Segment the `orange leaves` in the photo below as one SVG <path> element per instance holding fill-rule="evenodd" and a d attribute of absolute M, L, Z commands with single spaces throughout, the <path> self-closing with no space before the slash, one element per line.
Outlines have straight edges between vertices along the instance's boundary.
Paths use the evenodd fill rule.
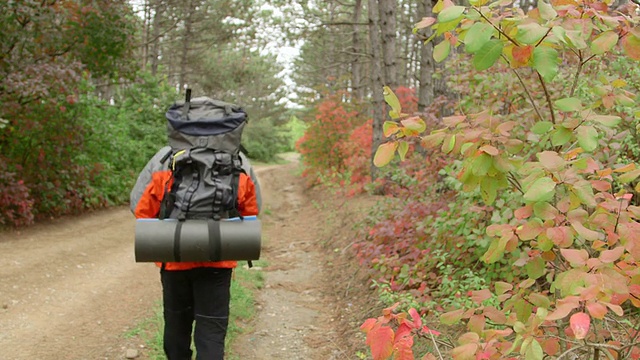
<path fill-rule="evenodd" d="M 511 52 L 514 61 L 510 64 L 515 68 L 527 66 L 533 55 L 534 46 L 528 45 L 524 46 L 514 46 Z"/>
<path fill-rule="evenodd" d="M 409 320 L 406 313 L 394 313 L 395 308 L 400 304 L 397 303 L 390 307 L 383 309 L 383 315 L 377 318 L 371 318 L 366 320 L 360 327 L 366 334 L 366 343 L 370 348 L 374 360 L 385 360 L 389 359 L 393 356 L 393 360 L 413 360 L 414 358 L 412 347 L 414 342 L 414 335 L 419 334 L 432 336 L 440 334 L 423 325 L 421 317 L 415 309 L 411 308 L 408 312 Z M 397 329 L 395 330 L 390 326 L 397 324 Z"/>
<path fill-rule="evenodd" d="M 390 327 L 384 326 L 372 318 L 365 321 L 361 328 L 367 335 L 366 340 L 366 344 L 370 346 L 372 354 L 374 360 L 384 360 L 389 358 L 393 351 L 393 345 L 395 333 Z"/>
<path fill-rule="evenodd" d="M 457 347 L 452 350 L 451 355 L 454 360 L 460 360 L 475 359 L 475 354 L 478 349 L 479 345 L 476 343 L 468 343 Z"/>
<path fill-rule="evenodd" d="M 564 258 L 573 266 L 584 266 L 589 258 L 589 255 L 587 251 L 583 249 L 559 249 Z"/>
<path fill-rule="evenodd" d="M 384 143 L 379 146 L 374 156 L 373 162 L 376 167 L 382 167 L 388 164 L 394 158 L 395 152 L 398 148 L 398 142 L 394 141 L 390 142 Z"/>
<path fill-rule="evenodd" d="M 635 28 L 626 36 L 622 39 L 621 43 L 622 47 L 627 55 L 632 59 L 640 61 L 640 28 Z"/>
<path fill-rule="evenodd" d="M 499 154 L 499 150 L 495 147 L 491 145 L 484 145 L 480 147 L 479 150 L 491 156 L 496 156 Z"/>
<path fill-rule="evenodd" d="M 599 260 L 603 263 L 612 263 L 617 261 L 621 258 L 624 253 L 625 249 L 625 248 L 621 246 L 610 250 L 606 250 L 601 253 L 599 257 Z"/>
<path fill-rule="evenodd" d="M 416 31 L 420 29 L 426 28 L 436 23 L 436 19 L 432 17 L 424 17 L 420 22 L 414 25 L 414 29 L 416 29 Z"/>
<path fill-rule="evenodd" d="M 608 311 L 606 306 L 598 302 L 591 302 L 586 305 L 587 312 L 588 311 L 591 316 L 597 319 L 603 319 L 606 314 Z"/>
<path fill-rule="evenodd" d="M 597 55 L 603 54 L 609 51 L 617 44 L 619 37 L 617 33 L 611 30 L 603 32 L 596 37 L 591 44 L 590 48 L 593 53 Z"/>
<path fill-rule="evenodd" d="M 464 313 L 464 309 L 459 309 L 449 312 L 445 313 L 440 316 L 440 320 L 443 324 L 447 325 L 451 325 L 457 323 L 462 317 Z"/>
<path fill-rule="evenodd" d="M 544 151 L 537 154 L 538 159 L 540 162 L 548 171 L 553 172 L 563 169 L 565 165 L 565 161 L 557 152 L 553 151 Z"/>

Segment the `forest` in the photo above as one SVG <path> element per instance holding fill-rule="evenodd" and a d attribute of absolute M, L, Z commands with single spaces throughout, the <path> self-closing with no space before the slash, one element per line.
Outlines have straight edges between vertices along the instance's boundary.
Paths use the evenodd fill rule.
<path fill-rule="evenodd" d="M 299 151 L 306 185 L 334 188 L 348 198 L 369 193 L 385 199 L 369 213 L 351 249 L 386 309 L 361 324 L 372 359 L 628 359 L 640 359 L 640 101 L 640 5 L 634 1 L 540 0 L 329 0 L 325 1 L 115 0 L 24 0 L 0 2 L 0 225 L 7 228 L 22 227 L 52 218 L 125 204 L 138 172 L 166 140 L 165 110 L 186 90 L 242 105 L 251 118 L 242 142 L 252 160 L 273 162 L 281 152 Z"/>

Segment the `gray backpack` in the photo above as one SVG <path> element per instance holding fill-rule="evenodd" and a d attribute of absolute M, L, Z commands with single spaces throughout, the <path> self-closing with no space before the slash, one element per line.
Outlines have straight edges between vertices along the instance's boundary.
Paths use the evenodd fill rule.
<path fill-rule="evenodd" d="M 149 160 L 138 176 L 135 184 L 130 193 L 130 211 L 135 214 L 136 207 L 146 188 L 151 181 L 154 172 L 159 171 L 165 171 L 169 169 L 169 158 L 173 152 L 171 146 L 165 146 L 158 150 L 156 154 Z M 254 185 L 259 214 L 262 207 L 261 191 L 259 179 L 248 157 L 241 150 L 240 155 L 244 172 L 249 175 Z"/>
<path fill-rule="evenodd" d="M 240 143 L 243 129 L 247 121 L 247 113 L 241 108 L 232 104 L 204 97 L 191 99 L 188 91 L 186 101 L 174 104 L 167 112 L 169 145 L 171 150 L 168 164 L 173 176 L 173 186 L 165 189 L 159 216 L 160 219 L 171 218 L 183 220 L 188 219 L 218 219 L 239 216 L 237 202 L 238 187 L 240 174 L 245 172 L 240 155 Z"/>

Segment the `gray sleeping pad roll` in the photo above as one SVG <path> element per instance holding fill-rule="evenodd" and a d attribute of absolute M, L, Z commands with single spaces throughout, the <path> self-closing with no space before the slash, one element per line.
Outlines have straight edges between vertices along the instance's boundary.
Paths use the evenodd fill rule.
<path fill-rule="evenodd" d="M 208 220 L 189 220 L 181 221 L 174 219 L 159 220 L 155 219 L 137 219 L 135 229 L 135 262 L 167 262 L 241 260 L 259 260 L 261 248 L 261 222 L 255 217 L 249 217 L 244 220 L 224 220 L 220 221 Z"/>

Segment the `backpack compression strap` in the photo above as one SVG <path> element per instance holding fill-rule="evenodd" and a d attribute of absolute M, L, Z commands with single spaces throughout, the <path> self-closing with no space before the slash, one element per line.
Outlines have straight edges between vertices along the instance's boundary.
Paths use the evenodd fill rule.
<path fill-rule="evenodd" d="M 243 216 L 240 213 L 238 209 L 238 202 L 239 182 L 240 174 L 243 173 L 248 176 L 242 166 L 242 160 L 239 156 L 233 160 L 234 164 L 233 171 L 232 185 L 234 202 L 234 208 L 229 211 L 229 218 L 237 217 L 243 220 Z"/>
<path fill-rule="evenodd" d="M 188 113 L 190 109 L 191 91 L 192 90 L 188 88 L 187 90 L 186 88 L 185 102 L 183 108 L 182 117 L 183 121 L 188 121 Z"/>

